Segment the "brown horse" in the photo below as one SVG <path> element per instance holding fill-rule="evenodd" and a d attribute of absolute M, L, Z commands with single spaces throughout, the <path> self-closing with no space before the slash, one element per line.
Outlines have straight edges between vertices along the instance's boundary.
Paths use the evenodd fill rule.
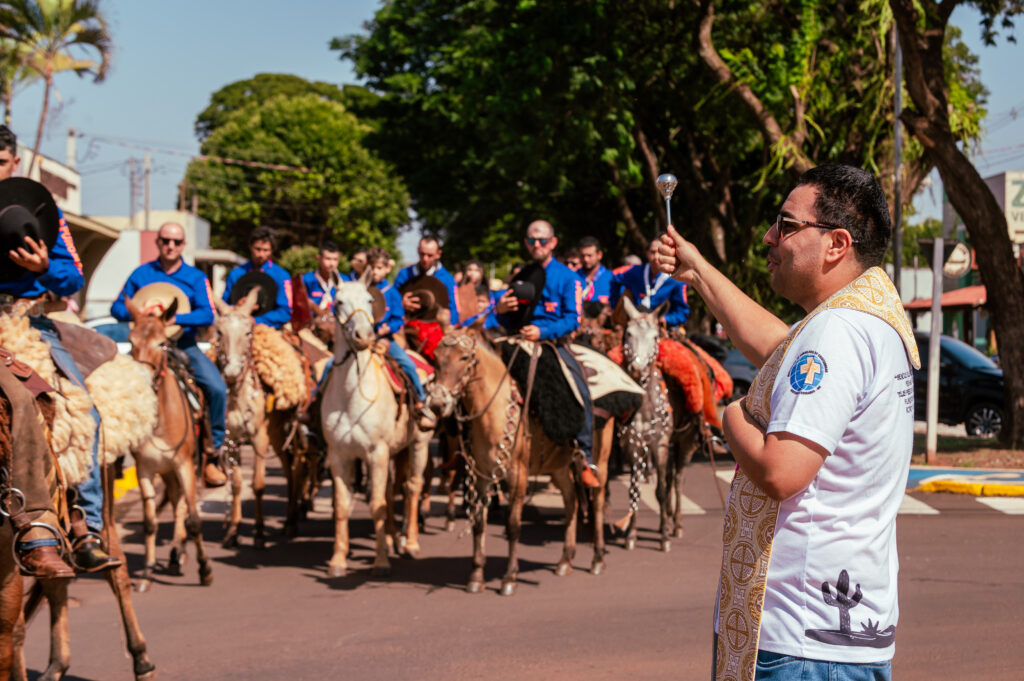
<path fill-rule="evenodd" d="M 152 436 L 134 452 L 141 496 L 143 501 L 145 540 L 145 568 L 137 589 L 143 593 L 151 587 L 152 572 L 156 565 L 157 506 L 154 479 L 158 476 L 164 481 L 168 498 L 174 510 L 174 531 L 169 562 L 169 571 L 180 576 L 187 560 L 186 537 L 195 543 L 201 584 L 205 586 L 212 584 L 212 569 L 202 542 L 200 514 L 198 510 L 195 459 L 198 448 L 196 421 L 197 417 L 168 360 L 169 347 L 165 327 L 173 320 L 177 307 L 176 299 L 161 316 L 146 315 L 129 299 L 126 304 L 134 324 L 130 334 L 132 358 L 151 369 L 158 402 L 158 421 Z"/>
<path fill-rule="evenodd" d="M 237 546 L 241 512 L 242 475 L 238 450 L 244 443 L 250 443 L 254 451 L 254 469 L 252 487 L 255 498 L 254 545 L 258 550 L 264 548 L 266 540 L 262 502 L 266 484 L 266 459 L 271 446 L 280 459 L 287 486 L 287 510 L 285 532 L 287 536 L 296 536 L 300 516 L 299 491 L 302 482 L 295 479 L 296 470 L 286 444 L 295 440 L 293 429 L 295 410 L 268 410 L 266 395 L 253 360 L 253 331 L 255 323 L 251 315 L 259 293 L 258 287 L 233 307 L 216 298 L 215 303 L 219 313 L 214 325 L 217 356 L 216 363 L 223 376 L 228 389 L 225 447 L 230 465 L 232 501 L 226 534 L 222 542 L 224 546 Z"/>
<path fill-rule="evenodd" d="M 506 532 L 509 545 L 509 559 L 500 590 L 501 595 L 512 595 L 516 591 L 518 572 L 518 550 L 528 478 L 532 474 L 549 474 L 562 495 L 565 508 L 565 535 L 563 552 L 554 572 L 561 577 L 570 573 L 576 549 L 578 499 L 572 473 L 574 463 L 573 448 L 549 441 L 537 420 L 531 420 L 527 429 L 522 427 L 518 392 L 501 359 L 478 325 L 470 329 L 448 329 L 435 351 L 440 369 L 430 391 L 429 406 L 445 416 L 453 414 L 458 402 L 470 416 L 467 494 L 470 498 L 474 540 L 473 567 L 467 587 L 474 594 L 483 588 L 485 556 L 484 535 L 487 519 L 487 501 L 497 482 L 503 479 L 507 482 L 510 496 Z M 592 520 L 594 551 L 591 572 L 599 575 L 605 568 L 603 527 L 605 486 L 614 422 L 608 419 L 602 426 L 595 425 L 594 459 L 599 469 L 600 488 L 594 492 Z"/>
<path fill-rule="evenodd" d="M 0 526 L 0 679 L 7 680 L 14 666 L 14 633 L 19 624 L 23 584 L 22 577 L 14 561 L 12 549 L 14 540 L 12 524 L 4 521 Z M 2 456 L 0 463 L 6 471 L 10 471 L 10 458 L 13 451 L 11 403 L 4 393 L 0 390 L 0 452 Z"/>

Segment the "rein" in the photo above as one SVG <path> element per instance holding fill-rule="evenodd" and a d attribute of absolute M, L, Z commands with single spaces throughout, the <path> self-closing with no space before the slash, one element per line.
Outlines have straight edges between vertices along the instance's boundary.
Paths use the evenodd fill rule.
<path fill-rule="evenodd" d="M 355 359 L 357 379 L 357 388 L 362 398 L 373 404 L 381 395 L 381 381 L 377 382 L 375 394 L 371 398 L 363 392 L 363 369 L 360 367 L 358 353 L 371 349 L 372 343 L 368 342 L 358 341 L 350 335 L 347 329 L 349 323 L 357 313 L 362 313 L 373 328 L 373 319 L 370 312 L 362 308 L 356 308 L 342 321 L 336 311 L 334 316 L 348 349 L 339 362 L 334 363 L 331 368 L 331 372 L 344 365 L 350 356 Z M 367 364 L 368 367 L 373 361 L 373 350 Z"/>

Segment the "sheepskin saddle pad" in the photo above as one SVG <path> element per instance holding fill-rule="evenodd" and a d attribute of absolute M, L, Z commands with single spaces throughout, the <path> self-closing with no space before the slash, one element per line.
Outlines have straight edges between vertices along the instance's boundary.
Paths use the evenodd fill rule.
<path fill-rule="evenodd" d="M 529 406 L 531 417 L 539 420 L 545 433 L 552 441 L 562 444 L 570 444 L 582 428 L 584 420 L 583 402 L 568 367 L 563 364 L 554 348 L 549 344 L 542 342 Z M 594 411 L 594 427 L 598 428 L 609 418 L 626 419 L 642 405 L 643 391 L 623 370 L 598 352 L 579 345 L 571 345 L 570 349 L 580 364 L 590 392 Z M 503 360 L 507 365 L 516 356 L 509 373 L 519 384 L 521 394 L 525 395 L 530 359 L 534 344 L 527 341 L 505 339 L 499 346 Z M 516 355 L 515 346 L 520 345 L 521 349 Z"/>
<path fill-rule="evenodd" d="M 252 351 L 252 359 L 258 375 L 272 396 L 273 410 L 288 410 L 308 403 L 309 395 L 303 358 L 300 353 L 284 336 L 279 330 L 260 324 L 255 324 L 253 328 Z"/>

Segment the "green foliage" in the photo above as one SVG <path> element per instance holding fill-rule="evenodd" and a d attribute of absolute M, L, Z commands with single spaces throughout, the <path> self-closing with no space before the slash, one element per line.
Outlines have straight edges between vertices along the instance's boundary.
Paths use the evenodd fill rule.
<path fill-rule="evenodd" d="M 318 247 L 314 245 L 294 245 L 289 248 L 279 253 L 276 259 L 277 263 L 291 274 L 301 274 L 316 269 L 318 265 L 317 261 Z"/>
<path fill-rule="evenodd" d="M 282 94 L 240 103 L 205 139 L 200 149 L 204 155 L 293 168 L 281 169 L 225 163 L 214 159 L 192 161 L 186 172 L 186 182 L 199 196 L 199 215 L 210 221 L 213 245 L 243 250 L 250 230 L 259 224 L 271 227 L 278 231 L 280 251 L 292 245 L 316 245 L 330 237 L 346 251 L 356 246 L 391 246 L 399 229 L 408 223 L 409 197 L 404 185 L 393 169 L 362 145 L 369 128 L 345 110 L 343 104 L 313 92 L 296 96 Z M 215 92 L 212 101 L 229 101 Z"/>
<path fill-rule="evenodd" d="M 917 239 L 928 238 L 934 238 L 942 235 L 942 221 L 935 218 L 927 218 L 919 223 L 902 225 L 902 258 L 904 267 L 913 267 L 915 255 L 920 267 L 927 267 L 927 258 Z M 887 257 L 886 261 L 892 263 L 891 250 Z M 926 255 L 930 257 L 930 253 Z"/>

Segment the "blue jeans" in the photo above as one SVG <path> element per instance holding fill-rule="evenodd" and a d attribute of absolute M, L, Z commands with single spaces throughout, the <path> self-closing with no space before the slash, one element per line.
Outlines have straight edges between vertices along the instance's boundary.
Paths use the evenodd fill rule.
<path fill-rule="evenodd" d="M 755 681 L 891 681 L 891 661 L 872 663 L 843 663 L 814 660 L 759 650 L 757 658 Z"/>
<path fill-rule="evenodd" d="M 392 358 L 396 360 L 403 372 L 407 374 L 412 381 L 417 397 L 418 401 L 423 402 L 426 400 L 426 394 L 414 363 L 405 350 L 392 340 L 389 345 L 388 351 Z"/>
<path fill-rule="evenodd" d="M 593 407 L 588 385 L 587 384 L 581 367 L 567 346 L 557 344 L 556 348 L 559 356 L 569 368 L 584 404 L 584 425 L 576 437 L 576 441 L 588 464 L 593 464 Z"/>
<path fill-rule="evenodd" d="M 181 348 L 189 358 L 191 368 L 196 381 L 202 390 L 206 401 L 209 415 L 213 447 L 219 451 L 224 442 L 225 434 L 226 406 L 227 401 L 226 397 L 227 389 L 224 380 L 214 364 L 195 344 Z"/>
<path fill-rule="evenodd" d="M 95 424 L 95 438 L 93 450 L 93 465 L 89 478 L 77 486 L 78 503 L 84 511 L 87 525 L 90 529 L 98 532 L 103 529 L 102 511 L 103 497 L 100 465 L 98 459 L 98 451 L 100 435 L 100 416 L 96 408 L 92 407 L 89 412 Z M 30 317 L 30 325 L 40 331 L 43 340 L 49 345 L 51 357 L 59 370 L 75 384 L 85 390 L 86 388 L 81 372 L 75 364 L 69 352 L 63 346 L 53 323 L 45 317 Z"/>

